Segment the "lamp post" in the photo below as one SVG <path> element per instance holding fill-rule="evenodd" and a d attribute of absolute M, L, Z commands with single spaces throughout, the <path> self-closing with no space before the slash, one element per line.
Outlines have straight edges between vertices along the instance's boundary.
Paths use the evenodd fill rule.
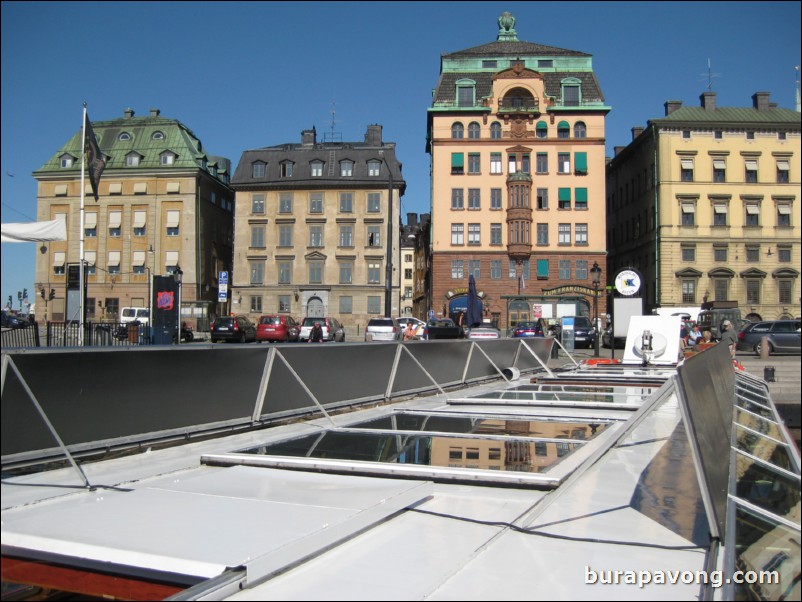
<path fill-rule="evenodd" d="M 597 332 L 595 342 L 594 357 L 599 357 L 600 353 L 599 343 L 599 339 L 601 335 L 598 320 L 598 298 L 600 279 L 602 271 L 597 262 L 594 261 L 593 267 L 590 269 L 592 279 L 592 283 L 594 291 L 594 326 Z"/>
<path fill-rule="evenodd" d="M 173 273 L 173 277 L 178 286 L 178 316 L 177 331 L 176 344 L 180 345 L 181 341 L 181 312 L 182 284 L 183 272 L 178 264 Z"/>
<path fill-rule="evenodd" d="M 388 217 L 387 240 L 386 276 L 385 279 L 385 294 L 384 315 L 387 317 L 392 317 L 392 258 L 393 236 L 393 178 L 391 169 L 386 157 L 384 151 L 378 151 L 388 171 Z"/>

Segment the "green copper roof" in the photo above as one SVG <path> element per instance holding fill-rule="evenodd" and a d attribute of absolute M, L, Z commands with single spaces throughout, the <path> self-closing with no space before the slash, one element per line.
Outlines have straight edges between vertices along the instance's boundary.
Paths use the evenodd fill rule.
<path fill-rule="evenodd" d="M 665 117 L 649 120 L 656 125 L 679 123 L 731 123 L 746 124 L 751 123 L 778 124 L 800 124 L 800 113 L 789 109 L 775 108 L 760 110 L 749 107 L 717 107 L 711 110 L 700 107 L 681 107 Z"/>

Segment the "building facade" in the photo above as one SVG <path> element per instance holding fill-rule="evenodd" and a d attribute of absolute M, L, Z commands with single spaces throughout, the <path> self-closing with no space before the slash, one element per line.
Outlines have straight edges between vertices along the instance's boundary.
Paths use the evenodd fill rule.
<path fill-rule="evenodd" d="M 406 189 L 393 143 L 383 142 L 381 125 L 369 125 L 364 142 L 318 142 L 315 129 L 302 131 L 302 142 L 244 151 L 231 182 L 236 194 L 234 273 L 232 288 L 232 311 L 256 319 L 263 314 L 290 314 L 297 318 L 312 316 L 335 316 L 341 321 L 350 337 L 360 336 L 371 317 L 384 315 L 388 291 L 391 298 L 389 310 L 394 317 L 399 313 L 399 252 L 400 198 Z"/>
<path fill-rule="evenodd" d="M 679 100 L 665 103 L 665 117 L 651 120 L 645 128 L 633 128 L 633 142 L 617 151 L 607 169 L 607 194 L 609 265 L 611 271 L 635 266 L 643 275 L 646 311 L 659 307 L 698 306 L 704 301 L 737 300 L 743 316 L 756 320 L 800 316 L 800 113 L 771 104 L 768 92 L 756 92 L 749 107 L 718 107 L 715 92 L 702 93 L 700 106 L 684 108 Z"/>
<path fill-rule="evenodd" d="M 455 317 L 465 308 L 469 275 L 473 275 L 485 306 L 485 315 L 506 329 L 525 319 L 590 313 L 594 297 L 590 270 L 595 263 L 605 272 L 605 119 L 608 112 L 588 54 L 518 40 L 513 16 L 506 12 L 500 17 L 497 41 L 442 56 L 440 78 L 428 111 L 427 150 L 431 156 L 432 199 L 431 232 L 432 258 L 432 310 Z M 603 296 L 599 313 L 605 312 Z"/>
<path fill-rule="evenodd" d="M 163 117 L 153 108 L 148 116 L 138 117 L 128 108 L 121 119 L 93 122 L 93 128 L 106 165 L 99 182 L 99 200 L 95 202 L 88 177 L 85 181 L 84 254 L 87 287 L 86 320 L 118 320 L 122 306 L 151 307 L 151 277 L 170 274 L 180 267 L 183 273 L 181 317 L 196 328 L 207 329 L 208 320 L 218 312 L 218 272 L 230 270 L 233 247 L 233 222 L 234 192 L 229 186 L 230 160 L 207 155 L 200 140 L 181 122 Z M 66 219 L 68 240 L 44 244 L 36 261 L 36 293 L 54 291 L 55 298 L 47 303 L 47 320 L 64 321 L 68 267 L 80 264 L 81 218 L 80 212 L 82 133 L 81 129 L 33 175 L 37 182 L 38 220 Z"/>

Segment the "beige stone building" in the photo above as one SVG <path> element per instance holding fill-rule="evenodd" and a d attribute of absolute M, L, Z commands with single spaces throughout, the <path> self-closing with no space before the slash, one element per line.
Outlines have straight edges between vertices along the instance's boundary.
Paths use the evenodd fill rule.
<path fill-rule="evenodd" d="M 442 56 L 440 77 L 428 113 L 428 146 L 432 167 L 432 213 L 431 220 L 432 278 L 431 303 L 435 311 L 457 317 L 465 306 L 469 275 L 473 275 L 484 304 L 485 316 L 496 320 L 502 329 L 538 317 L 592 313 L 593 299 L 590 271 L 595 262 L 605 273 L 605 118 L 608 110 L 592 67 L 592 57 L 586 53 L 519 41 L 511 14 L 500 17 L 497 41 Z M 603 295 L 599 312 L 605 312 Z"/>
<path fill-rule="evenodd" d="M 399 253 L 400 201 L 405 185 L 393 143 L 383 142 L 381 125 L 369 125 L 364 142 L 318 142 L 315 129 L 302 131 L 301 142 L 244 151 L 231 183 L 236 193 L 234 272 L 232 284 L 232 311 L 256 320 L 263 314 L 289 314 L 299 320 L 308 316 L 333 316 L 342 322 L 350 339 L 361 336 L 369 319 L 386 313 L 386 294 L 390 294 L 389 311 L 393 317 L 399 315 L 400 258 Z"/>
<path fill-rule="evenodd" d="M 778 108 L 764 91 L 755 94 L 749 107 L 719 107 L 715 92 L 702 93 L 700 106 L 683 106 L 679 100 L 666 102 L 665 117 L 651 120 L 646 127 L 633 128 L 633 142 L 617 151 L 607 170 L 607 194 L 609 265 L 611 271 L 633 266 L 643 274 L 646 311 L 660 307 L 698 306 L 704 301 L 737 300 L 742 316 L 754 319 L 773 319 L 800 316 L 800 112 Z"/>
<path fill-rule="evenodd" d="M 107 163 L 99 183 L 99 200 L 95 202 L 88 177 L 85 181 L 84 254 L 87 285 L 86 319 L 117 321 L 122 306 L 150 307 L 151 277 L 170 274 L 180 266 L 183 273 L 182 318 L 199 330 L 207 329 L 209 319 L 217 313 L 218 272 L 231 270 L 234 194 L 229 186 L 230 160 L 206 154 L 200 140 L 184 125 L 175 119 L 162 117 L 157 109 L 139 118 L 128 108 L 121 119 L 93 122 L 93 130 Z M 81 218 L 80 214 L 82 134 L 80 130 L 33 174 L 38 183 L 38 220 L 66 219 L 68 240 L 43 244 L 36 259 L 36 293 L 53 290 L 56 298 L 47 302 L 48 320 L 64 321 L 67 276 L 70 266 L 80 264 Z"/>

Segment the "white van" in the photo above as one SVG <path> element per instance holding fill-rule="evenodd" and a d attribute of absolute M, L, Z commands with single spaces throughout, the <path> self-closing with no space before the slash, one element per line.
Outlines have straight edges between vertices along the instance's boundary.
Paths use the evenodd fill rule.
<path fill-rule="evenodd" d="M 149 309 L 142 307 L 123 307 L 120 316 L 120 321 L 123 325 L 131 322 L 138 321 L 140 324 L 149 325 Z"/>

